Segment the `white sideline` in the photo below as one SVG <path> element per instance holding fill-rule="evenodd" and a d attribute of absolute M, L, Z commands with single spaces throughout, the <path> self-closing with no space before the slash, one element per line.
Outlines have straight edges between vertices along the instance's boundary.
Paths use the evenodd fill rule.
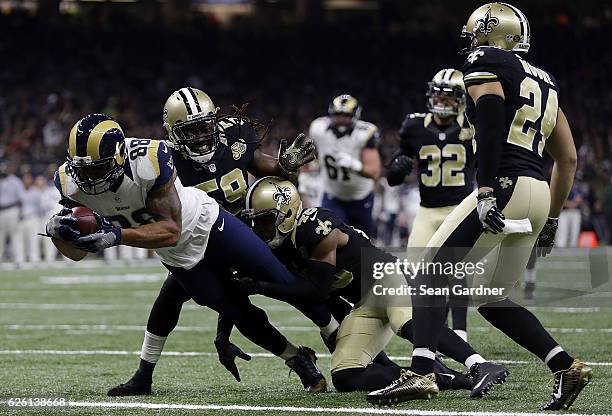
<path fill-rule="evenodd" d="M 275 411 L 280 412 L 321 413 L 358 414 L 385 414 L 404 415 L 427 416 L 451 416 L 455 415 L 460 416 L 549 416 L 551 413 L 509 412 L 467 412 L 424 410 L 400 409 L 378 408 L 374 407 L 364 408 L 338 407 L 304 407 L 282 406 L 259 406 L 237 405 L 218 405 L 208 404 L 204 405 L 188 404 L 146 403 L 94 402 L 68 401 L 68 407 L 116 408 L 121 409 L 142 409 L 165 410 L 197 410 L 201 411 L 212 410 L 263 412 Z M 586 414 L 568 413 L 563 413 L 563 416 L 587 416 Z"/>
<path fill-rule="evenodd" d="M 0 355 L 94 355 L 121 356 L 135 355 L 139 355 L 141 351 L 113 350 L 59 350 L 41 349 L 39 350 L 30 349 L 26 350 L 0 350 Z M 166 356 L 193 357 L 197 356 L 212 357 L 217 357 L 217 352 L 181 351 L 164 351 L 161 355 Z M 498 363 L 520 365 L 535 363 L 539 361 L 533 360 L 529 361 L 525 360 L 494 360 Z M 248 352 L 246 353 L 256 358 L 276 358 L 274 354 L 263 352 Z M 411 356 L 390 356 L 389 359 L 400 361 L 407 361 L 411 360 Z M 612 366 L 612 362 L 588 362 L 589 365 L 596 366 Z M 332 354 L 326 353 L 317 353 L 317 358 L 330 358 Z"/>

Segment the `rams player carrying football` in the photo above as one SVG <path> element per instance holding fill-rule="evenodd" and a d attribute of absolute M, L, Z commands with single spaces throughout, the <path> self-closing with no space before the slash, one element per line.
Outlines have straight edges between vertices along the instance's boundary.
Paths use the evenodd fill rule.
<path fill-rule="evenodd" d="M 509 292 L 524 271 L 534 243 L 538 252 L 545 255 L 553 248 L 557 218 L 572 185 L 576 167 L 576 153 L 569 124 L 559 105 L 559 89 L 557 81 L 550 73 L 526 61 L 523 56 L 530 48 L 530 27 L 526 17 L 518 8 L 506 3 L 488 3 L 473 11 L 462 33 L 470 42 L 464 69 L 464 82 L 468 92 L 467 115 L 474 126 L 477 145 L 477 172 L 478 190 L 462 201 L 445 220 L 428 244 L 438 260 L 459 262 L 472 254 L 457 247 L 472 247 L 472 252 L 486 253 L 490 268 L 483 283 Z M 478 310 L 483 317 L 517 343 L 540 358 L 550 368 L 554 378 L 553 392 L 549 401 L 542 406 L 541 410 L 557 410 L 569 408 L 585 385 L 589 383 L 592 371 L 584 362 L 569 355 L 552 337 L 530 311 L 514 303 L 506 295 L 481 299 Z M 438 388 L 432 373 L 438 337 L 445 318 L 445 299 L 435 295 L 420 298 L 414 309 L 414 346 L 411 370 L 393 384 L 368 396 L 368 401 L 389 403 L 431 397 Z M 508 233 L 506 218 L 516 220 L 528 219 L 532 229 L 532 233 Z M 542 171 L 542 155 L 545 148 L 555 161 L 549 188 Z M 429 277 L 429 283 L 434 284 L 436 278 L 443 280 L 444 276 Z"/>
<path fill-rule="evenodd" d="M 345 94 L 334 98 L 328 109 L 328 116 L 316 118 L 310 125 L 309 135 L 315 142 L 324 182 L 322 206 L 336 212 L 343 221 L 364 231 L 367 235 L 371 235 L 373 228 L 372 216 L 374 183 L 381 173 L 381 162 L 378 150 L 379 130 L 375 125 L 360 119 L 362 109 L 357 100 L 351 95 Z"/>
<path fill-rule="evenodd" d="M 257 176 L 268 174 L 292 175 L 303 164 L 314 158 L 314 145 L 306 136 L 300 135 L 290 147 L 282 140 L 278 159 L 265 154 L 258 149 L 260 141 L 258 134 L 248 118 L 240 116 L 218 117 L 216 108 L 208 95 L 198 89 L 187 87 L 174 91 L 166 101 L 163 112 L 163 122 L 168 134 L 172 155 L 178 176 L 184 185 L 200 189 L 216 200 L 230 213 L 236 213 L 242 206 L 243 197 L 246 192 L 249 172 Z M 139 367 L 130 380 L 109 390 L 110 396 L 120 396 L 150 394 L 154 368 L 161 354 L 166 338 L 177 325 L 183 303 L 189 300 L 194 292 L 207 292 L 208 282 L 204 279 L 182 280 L 171 271 L 151 309 L 145 333 Z M 233 245 L 249 251 L 249 255 L 223 256 L 225 264 L 218 267 L 232 267 L 257 279 L 271 280 L 281 284 L 289 284 L 296 278 L 270 253 L 265 244 L 246 227 L 233 228 L 234 221 L 221 223 L 219 228 Z M 314 353 L 306 347 L 297 347 L 283 337 L 283 342 L 275 331 L 276 342 L 269 351 L 282 358 L 299 376 L 307 391 L 316 392 L 324 388 L 325 380 L 314 364 Z M 228 340 L 233 323 L 230 315 L 221 313 L 219 318 L 220 334 L 215 343 L 221 363 L 240 381 L 239 373 L 234 361 L 236 357 L 251 359 Z M 332 319 L 328 307 L 312 303 L 295 305 L 320 327 L 339 325 Z M 207 304 L 194 297 L 195 302 Z M 262 332 L 263 337 L 269 336 Z"/>
<path fill-rule="evenodd" d="M 411 307 L 387 300 L 379 302 L 368 295 L 374 281 L 371 275 L 364 275 L 363 270 L 371 270 L 375 262 L 394 263 L 398 258 L 374 246 L 363 232 L 344 223 L 337 214 L 330 210 L 316 207 L 301 210 L 302 203 L 296 187 L 289 181 L 273 177 L 258 179 L 250 188 L 246 197 L 245 218 L 250 221 L 256 233 L 266 242 L 281 241 L 274 252 L 285 265 L 305 277 L 298 285 L 301 289 L 265 282 L 256 282 L 251 279 L 240 279 L 240 287 L 249 287 L 250 293 L 259 293 L 267 296 L 285 294 L 293 296 L 314 297 L 340 296 L 356 306 L 341 323 L 331 361 L 333 383 L 338 391 L 369 391 L 381 388 L 400 376 L 402 368 L 396 364 L 376 362 L 375 358 L 384 348 L 394 334 L 408 340 L 412 339 Z M 470 389 L 472 397 L 480 397 L 491 387 L 493 372 L 506 371 L 503 366 L 486 361 L 453 331 L 447 328 L 441 334 L 439 348 L 441 352 L 472 369 L 468 378 L 436 361 L 436 379 L 441 389 Z M 389 285 L 405 283 L 404 275 L 392 277 Z"/>
<path fill-rule="evenodd" d="M 462 72 L 451 68 L 439 70 L 428 84 L 427 97 L 428 113 L 415 113 L 407 115 L 400 129 L 400 152 L 392 161 L 387 169 L 387 181 L 392 187 L 401 184 L 412 169 L 412 157 L 418 160 L 420 205 L 412 226 L 408 242 L 408 248 L 424 247 L 445 219 L 461 201 L 473 191 L 475 175 L 475 158 L 472 144 L 473 134 L 464 114 L 466 95 Z M 467 339 L 467 309 L 464 299 L 452 299 L 451 304 L 454 331 L 464 339 Z"/>

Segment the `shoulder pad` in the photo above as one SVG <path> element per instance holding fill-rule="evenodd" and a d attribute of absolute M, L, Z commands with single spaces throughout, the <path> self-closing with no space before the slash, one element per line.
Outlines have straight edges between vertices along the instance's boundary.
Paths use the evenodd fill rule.
<path fill-rule="evenodd" d="M 511 62 L 518 59 L 513 53 L 499 48 L 483 46 L 475 49 L 468 54 L 463 67 L 464 79 L 464 83 L 479 83 L 497 80 L 504 68 L 507 68 Z"/>
<path fill-rule="evenodd" d="M 294 231 L 291 236 L 294 244 L 297 248 L 303 247 L 310 248 L 315 246 L 327 236 L 332 231 L 339 226 L 341 222 L 334 212 L 324 208 L 314 207 L 303 210 L 299 217 Z"/>
<path fill-rule="evenodd" d="M 248 144 L 258 144 L 260 139 L 256 130 L 248 121 L 243 118 L 230 117 L 219 121 L 221 137 L 225 139 L 228 144 L 238 141 L 242 141 Z"/>

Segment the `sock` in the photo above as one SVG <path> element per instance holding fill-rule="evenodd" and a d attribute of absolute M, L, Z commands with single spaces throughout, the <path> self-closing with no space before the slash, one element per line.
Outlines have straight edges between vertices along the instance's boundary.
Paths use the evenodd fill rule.
<path fill-rule="evenodd" d="M 466 333 L 467 323 L 467 306 L 451 306 L 453 329 L 456 330 L 461 330 Z M 467 332 L 466 335 L 467 337 Z"/>
<path fill-rule="evenodd" d="M 329 323 L 325 326 L 320 327 L 320 331 L 322 335 L 326 338 L 327 338 L 334 332 L 339 328 L 339 324 L 337 320 L 332 316 Z"/>
<path fill-rule="evenodd" d="M 433 369 L 435 357 L 435 353 L 430 350 L 426 348 L 414 348 L 412 356 L 412 363 L 410 369 L 414 372 L 418 374 L 423 375 L 433 372 Z"/>
<path fill-rule="evenodd" d="M 454 331 L 462 340 L 467 342 L 467 331 L 462 329 L 454 329 Z"/>
<path fill-rule="evenodd" d="M 298 355 L 298 347 L 291 343 L 291 342 L 287 341 L 287 344 L 284 350 L 279 356 L 281 358 L 286 361 Z"/>
<path fill-rule="evenodd" d="M 486 361 L 483 357 L 476 353 L 471 355 L 466 359 L 464 363 L 467 368 L 470 369 L 473 364 L 486 362 Z"/>
<path fill-rule="evenodd" d="M 162 337 L 151 333 L 149 331 L 145 331 L 145 335 L 140 355 L 141 359 L 152 364 L 156 364 L 162 352 L 166 337 Z"/>
<path fill-rule="evenodd" d="M 500 301 L 478 308 L 479 313 L 494 326 L 503 332 L 514 341 L 541 359 L 546 362 L 548 356 L 559 345 L 544 328 L 540 322 L 531 312 L 508 299 Z M 548 360 L 548 364 L 552 371 L 551 360 L 556 369 L 560 365 L 559 361 L 565 364 L 570 356 L 566 354 L 568 356 L 563 355 L 557 359 L 552 360 L 552 355 Z M 570 366 L 566 366 L 560 369 L 568 368 Z"/>
<path fill-rule="evenodd" d="M 573 358 L 563 350 L 563 348 L 559 346 L 556 346 L 548 353 L 544 360 L 544 362 L 549 368 L 553 373 L 567 369 L 571 366 L 573 362 Z"/>

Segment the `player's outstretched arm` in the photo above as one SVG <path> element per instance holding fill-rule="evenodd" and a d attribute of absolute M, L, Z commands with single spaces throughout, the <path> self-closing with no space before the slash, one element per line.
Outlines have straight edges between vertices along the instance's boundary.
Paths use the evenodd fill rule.
<path fill-rule="evenodd" d="M 568 122 L 562 110 L 559 107 L 559 111 L 556 125 L 548 140 L 547 139 L 545 148 L 555 162 L 552 171 L 550 186 L 551 194 L 551 201 L 549 217 L 554 218 L 558 218 L 564 204 L 572 187 L 575 175 L 577 164 L 577 155 L 571 130 Z"/>
<path fill-rule="evenodd" d="M 153 217 L 156 222 L 140 226 L 136 228 L 122 229 L 122 244 L 137 247 L 152 249 L 175 246 L 178 242 L 181 236 L 182 229 L 181 204 L 178 194 L 174 185 L 174 180 L 176 176 L 176 171 L 172 180 L 160 186 L 149 191 L 146 202 L 146 208 Z"/>

